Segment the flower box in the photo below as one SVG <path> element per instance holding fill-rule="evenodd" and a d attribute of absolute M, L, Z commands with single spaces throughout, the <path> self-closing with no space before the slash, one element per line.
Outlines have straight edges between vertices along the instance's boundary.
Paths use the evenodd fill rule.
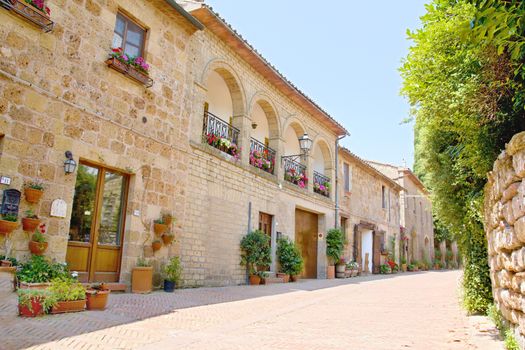
<path fill-rule="evenodd" d="M 121 73 L 142 84 L 148 88 L 153 85 L 153 81 L 148 75 L 141 72 L 132 66 L 120 60 L 116 57 L 109 57 L 105 62 L 109 67 Z"/>
<path fill-rule="evenodd" d="M 148 87 L 152 87 L 153 83 L 152 79 L 147 75 L 132 67 L 129 67 L 128 71 L 128 75 L 135 80 L 144 85 Z"/>
<path fill-rule="evenodd" d="M 50 18 L 48 11 L 49 9 L 44 5 L 43 11 L 41 10 L 23 0 L 0 0 L 0 4 L 4 6 L 5 8 L 14 12 L 41 28 L 44 32 L 48 32 L 52 30 L 54 25 L 53 21 Z"/>
<path fill-rule="evenodd" d="M 46 312 L 45 311 L 39 299 L 37 298 L 31 298 L 30 302 L 31 306 L 18 305 L 19 313 L 20 317 L 34 317 L 42 315 Z"/>
<path fill-rule="evenodd" d="M 35 283 L 19 282 L 18 288 L 21 289 L 40 289 L 38 290 L 48 289 L 51 285 L 52 284 L 48 282 L 40 283 Z"/>
<path fill-rule="evenodd" d="M 52 307 L 50 313 L 53 314 L 65 313 L 74 312 L 84 311 L 86 307 L 86 299 L 82 299 L 84 300 L 63 301 L 59 301 L 56 305 Z"/>

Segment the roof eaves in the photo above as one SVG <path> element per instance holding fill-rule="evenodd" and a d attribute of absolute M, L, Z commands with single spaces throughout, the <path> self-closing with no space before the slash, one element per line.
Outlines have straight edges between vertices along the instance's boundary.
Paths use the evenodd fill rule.
<path fill-rule="evenodd" d="M 189 22 L 197 29 L 199 30 L 203 30 L 204 29 L 204 25 L 197 20 L 196 18 L 186 11 L 183 7 L 178 4 L 177 4 L 175 0 L 166 0 L 167 3 L 171 6 L 183 17 Z"/>

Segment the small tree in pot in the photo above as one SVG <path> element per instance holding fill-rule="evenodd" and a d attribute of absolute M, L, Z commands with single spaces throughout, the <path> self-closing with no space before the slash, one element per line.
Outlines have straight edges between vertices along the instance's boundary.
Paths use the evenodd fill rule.
<path fill-rule="evenodd" d="M 265 275 L 266 272 L 258 269 L 269 267 L 271 263 L 271 258 L 270 237 L 260 230 L 255 230 L 246 235 L 241 241 L 240 246 L 242 251 L 241 258 L 241 265 L 245 266 L 249 269 L 250 279 L 250 284 L 255 285 L 260 284 L 261 280 Z"/>
<path fill-rule="evenodd" d="M 327 278 L 332 280 L 335 276 L 335 263 L 339 261 L 343 253 L 344 247 L 345 242 L 344 235 L 340 229 L 335 228 L 328 231 L 326 237 L 326 255 L 329 260 L 329 264 L 327 272 Z"/>
<path fill-rule="evenodd" d="M 286 274 L 286 277 L 291 277 L 293 281 L 296 276 L 300 274 L 302 270 L 303 266 L 303 260 L 299 249 L 294 242 L 291 241 L 288 237 L 284 236 L 278 240 L 277 245 L 277 257 L 282 273 Z M 288 281 L 285 277 L 285 282 L 289 282 Z"/>
<path fill-rule="evenodd" d="M 179 283 L 181 275 L 182 269 L 179 257 L 171 258 L 169 263 L 165 265 L 163 270 L 164 278 L 164 292 L 173 292 L 175 288 Z"/>

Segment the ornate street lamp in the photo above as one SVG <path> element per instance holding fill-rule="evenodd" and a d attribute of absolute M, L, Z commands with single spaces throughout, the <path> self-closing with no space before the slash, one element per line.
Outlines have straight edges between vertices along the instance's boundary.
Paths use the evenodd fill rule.
<path fill-rule="evenodd" d="M 312 146 L 313 141 L 309 138 L 308 134 L 305 132 L 303 136 L 298 139 L 299 140 L 300 148 L 303 153 L 304 156 L 308 155 L 309 152 Z"/>

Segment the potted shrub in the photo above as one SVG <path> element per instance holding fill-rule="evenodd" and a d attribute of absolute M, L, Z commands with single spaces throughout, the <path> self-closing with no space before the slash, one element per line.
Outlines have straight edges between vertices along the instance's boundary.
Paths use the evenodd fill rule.
<path fill-rule="evenodd" d="M 159 240 L 154 240 L 152 243 L 152 248 L 154 252 L 155 252 L 161 249 L 162 245 L 161 241 Z"/>
<path fill-rule="evenodd" d="M 48 244 L 47 240 L 45 236 L 46 228 L 45 224 L 40 224 L 38 230 L 35 231 L 32 236 L 30 241 L 29 242 L 29 249 L 33 255 L 43 255 L 43 253 L 47 250 Z"/>
<path fill-rule="evenodd" d="M 179 257 L 172 257 L 169 262 L 169 263 L 165 265 L 163 270 L 164 278 L 164 292 L 173 292 L 175 288 L 179 283 L 182 270 L 180 263 Z"/>
<path fill-rule="evenodd" d="M 139 258 L 136 266 L 132 270 L 132 293 L 143 293 L 141 294 L 150 293 L 152 290 L 153 268 L 149 262 L 143 258 Z"/>
<path fill-rule="evenodd" d="M 260 284 L 261 280 L 265 276 L 265 272 L 261 270 L 270 266 L 271 258 L 270 237 L 260 230 L 256 230 L 249 233 L 242 238 L 240 245 L 242 251 L 241 258 L 241 265 L 246 266 L 249 271 L 250 285 L 256 285 Z"/>
<path fill-rule="evenodd" d="M 16 229 L 18 226 L 17 222 L 18 218 L 16 215 L 12 214 L 3 214 L 1 219 L 0 220 L 0 234 L 4 234 L 7 235 Z"/>
<path fill-rule="evenodd" d="M 391 268 L 389 264 L 383 264 L 381 265 L 380 266 L 380 274 L 390 274 L 392 272 Z"/>
<path fill-rule="evenodd" d="M 407 270 L 407 262 L 406 258 L 401 258 L 401 268 L 402 272 L 406 272 Z"/>
<path fill-rule="evenodd" d="M 167 231 L 168 227 L 169 226 L 165 223 L 163 218 L 158 219 L 154 220 L 154 231 L 156 235 L 161 235 Z"/>
<path fill-rule="evenodd" d="M 303 268 L 303 260 L 299 249 L 295 243 L 289 238 L 284 236 L 278 240 L 277 245 L 277 249 L 276 254 L 279 265 L 283 275 L 284 282 L 288 282 L 288 280 L 300 274 Z"/>
<path fill-rule="evenodd" d="M 34 232 L 39 225 L 40 224 L 40 220 L 37 215 L 35 215 L 33 211 L 30 209 L 26 211 L 25 212 L 25 217 L 22 218 L 22 222 L 23 230 L 27 232 Z"/>
<path fill-rule="evenodd" d="M 71 278 L 59 278 L 53 280 L 49 289 L 48 289 L 54 296 L 56 300 L 56 304 L 52 306 L 51 311 L 52 314 L 65 313 L 83 311 L 86 306 L 86 290 L 83 285 L 78 282 L 78 281 Z"/>
<path fill-rule="evenodd" d="M 331 279 L 335 278 L 335 268 L 334 264 L 339 261 L 342 255 L 344 248 L 345 242 L 343 232 L 339 229 L 335 228 L 328 231 L 326 237 L 326 254 L 329 261 L 329 265 L 327 269 L 327 278 Z"/>
<path fill-rule="evenodd" d="M 48 311 L 52 306 L 56 304 L 56 299 L 53 293 L 47 290 L 40 290 L 18 289 L 18 305 L 19 315 L 23 317 L 34 317 L 42 315 Z"/>
<path fill-rule="evenodd" d="M 172 243 L 174 239 L 174 235 L 171 233 L 163 233 L 161 237 L 164 244 L 167 245 L 171 244 Z"/>
<path fill-rule="evenodd" d="M 350 271 L 350 277 L 354 277 L 357 276 L 358 270 L 359 267 L 357 262 L 355 261 L 351 261 L 346 264 L 346 269 Z"/>
<path fill-rule="evenodd" d="M 19 288 L 26 289 L 37 289 L 48 288 L 50 285 L 50 281 L 56 278 L 63 278 L 70 277 L 70 275 L 66 264 L 56 263 L 52 262 L 44 256 L 32 255 L 26 263 L 23 263 L 17 271 L 17 279 L 19 283 Z"/>
<path fill-rule="evenodd" d="M 38 203 L 40 200 L 44 192 L 44 187 L 42 183 L 40 182 L 31 182 L 27 184 L 26 185 L 24 189 L 24 194 L 27 202 L 30 203 Z"/>
<path fill-rule="evenodd" d="M 104 283 L 94 283 L 96 284 L 91 284 L 85 293 L 86 295 L 86 302 L 87 310 L 104 310 L 107 305 L 109 295 L 111 291 Z"/>

